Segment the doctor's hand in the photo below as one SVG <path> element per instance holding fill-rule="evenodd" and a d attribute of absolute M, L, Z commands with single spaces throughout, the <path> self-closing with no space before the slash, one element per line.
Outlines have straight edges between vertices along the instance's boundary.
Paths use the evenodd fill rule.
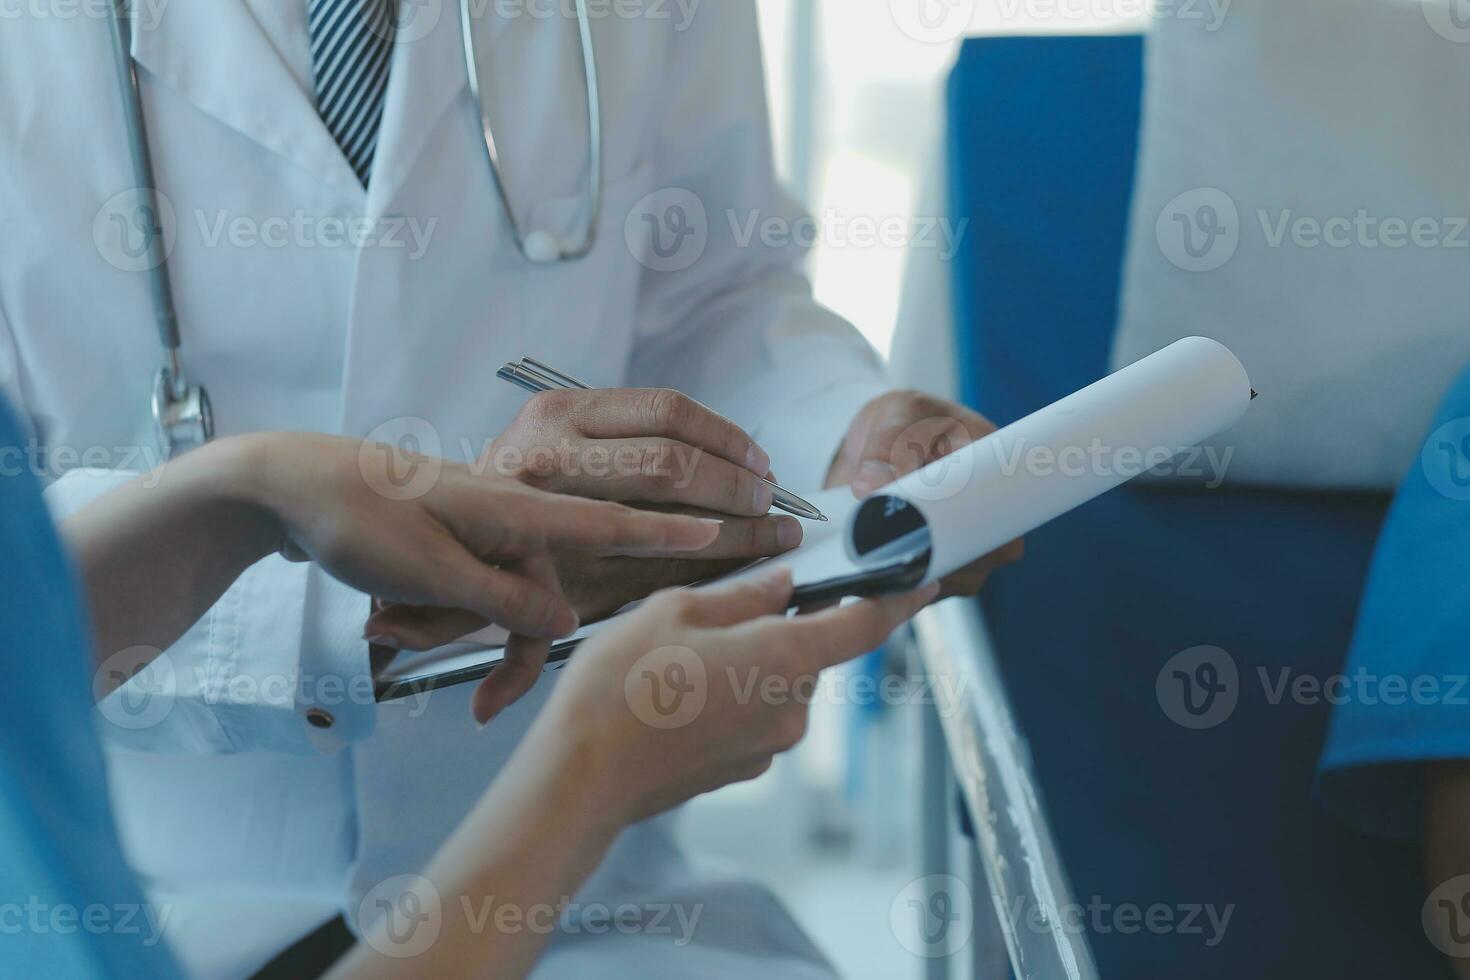
<path fill-rule="evenodd" d="M 641 508 L 723 518 L 719 537 L 699 552 L 655 555 L 610 555 L 590 560 L 582 555 L 562 555 L 557 562 L 558 577 L 584 621 L 599 618 L 663 588 L 692 583 L 795 548 L 803 537 L 799 520 L 770 514 L 773 495 L 760 478 L 769 476 L 770 458 L 740 427 L 686 395 L 666 389 L 549 390 L 530 399 L 507 430 L 494 441 L 482 462 L 488 470 L 550 492 L 623 502 Z M 422 639 L 447 642 L 477 628 L 463 620 Z"/>
<path fill-rule="evenodd" d="M 862 500 L 892 482 L 967 446 L 997 429 L 989 420 L 961 405 L 915 391 L 892 391 L 869 402 L 855 418 L 832 464 L 826 486 L 831 487 L 849 485 L 855 496 Z M 976 595 L 994 570 L 1019 560 L 1024 555 L 1024 542 L 1020 538 L 943 579 L 941 597 Z"/>

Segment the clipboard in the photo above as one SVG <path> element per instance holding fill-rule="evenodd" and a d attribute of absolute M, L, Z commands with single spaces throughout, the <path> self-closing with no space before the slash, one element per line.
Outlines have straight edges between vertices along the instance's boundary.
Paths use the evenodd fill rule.
<path fill-rule="evenodd" d="M 371 647 L 370 662 L 374 664 L 374 693 L 376 703 L 400 701 L 442 689 L 484 680 L 503 662 L 503 647 L 462 641 L 425 654 L 410 654 L 396 670 L 393 663 L 403 655 L 383 647 Z M 925 548 L 853 573 L 836 576 L 794 588 L 789 609 L 793 611 L 833 603 L 849 598 L 868 598 L 911 591 L 924 582 L 932 552 Z M 614 616 L 552 645 L 543 674 L 562 669 L 582 643 L 619 617 Z"/>

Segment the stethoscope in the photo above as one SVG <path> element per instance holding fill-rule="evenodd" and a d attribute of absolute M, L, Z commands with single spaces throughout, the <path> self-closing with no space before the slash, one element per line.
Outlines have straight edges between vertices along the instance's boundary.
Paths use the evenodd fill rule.
<path fill-rule="evenodd" d="M 132 170 L 141 202 L 151 302 L 165 361 L 155 377 L 151 407 L 158 439 L 165 458 L 170 459 L 206 443 L 215 435 L 215 422 L 209 395 L 203 386 L 190 384 L 182 363 L 179 324 L 171 288 L 155 178 L 148 145 L 140 82 L 131 53 L 131 30 L 128 0 L 116 0 L 112 10 L 114 58 L 118 74 Z M 518 249 L 527 261 L 542 266 L 586 257 L 596 244 L 603 200 L 602 125 L 599 82 L 587 0 L 575 0 L 587 103 L 588 133 L 588 216 L 580 239 L 561 238 L 544 230 L 525 230 L 520 223 L 502 175 L 499 150 L 479 79 L 477 49 L 471 7 L 475 0 L 460 0 L 465 63 L 470 89 L 478 109 L 487 159 L 497 192 Z"/>

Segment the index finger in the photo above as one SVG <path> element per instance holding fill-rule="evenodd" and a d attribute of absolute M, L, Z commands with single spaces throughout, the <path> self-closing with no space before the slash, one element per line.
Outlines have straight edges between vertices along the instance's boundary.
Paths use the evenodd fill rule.
<path fill-rule="evenodd" d="M 940 587 L 937 582 L 910 593 L 867 600 L 789 619 L 774 619 L 757 624 L 752 628 L 772 641 L 779 641 L 799 651 L 799 669 L 807 671 L 819 671 L 859 657 L 881 646 L 897 627 L 912 617 L 938 596 Z"/>
<path fill-rule="evenodd" d="M 696 552 L 712 544 L 720 533 L 721 521 L 678 514 L 641 510 L 610 502 L 534 491 L 527 499 L 529 506 L 520 507 L 509 523 L 543 547 L 624 556 L 656 556 Z"/>
<path fill-rule="evenodd" d="M 733 422 L 686 395 L 670 389 L 604 389 L 583 394 L 574 404 L 574 422 L 583 434 L 593 439 L 622 439 L 644 437 L 661 437 L 678 441 L 713 454 L 745 468 L 762 478 L 770 471 L 771 459 L 748 434 Z"/>

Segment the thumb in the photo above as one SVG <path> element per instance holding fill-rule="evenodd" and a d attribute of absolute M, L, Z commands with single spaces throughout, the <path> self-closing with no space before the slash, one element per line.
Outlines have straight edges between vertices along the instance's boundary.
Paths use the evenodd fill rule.
<path fill-rule="evenodd" d="M 499 568 L 489 566 L 462 548 L 454 548 L 445 562 L 444 582 L 433 604 L 471 611 L 513 633 L 533 638 L 554 639 L 569 635 L 578 628 L 578 617 L 567 599 L 562 595 L 553 576 L 547 585 L 517 571 L 514 566 Z"/>
<path fill-rule="evenodd" d="M 530 691 L 539 678 L 548 658 L 551 645 L 548 640 L 512 634 L 503 652 L 503 662 L 478 687 L 472 696 L 471 708 L 474 719 L 483 726 Z M 554 564 L 549 557 L 543 554 L 526 559 L 521 564 L 526 574 L 548 587 L 560 591 Z"/>
<path fill-rule="evenodd" d="M 778 566 L 754 571 L 728 582 L 689 590 L 685 595 L 687 616 L 694 625 L 706 628 L 726 627 L 764 616 L 786 613 L 793 590 L 792 572 L 788 567 Z"/>

